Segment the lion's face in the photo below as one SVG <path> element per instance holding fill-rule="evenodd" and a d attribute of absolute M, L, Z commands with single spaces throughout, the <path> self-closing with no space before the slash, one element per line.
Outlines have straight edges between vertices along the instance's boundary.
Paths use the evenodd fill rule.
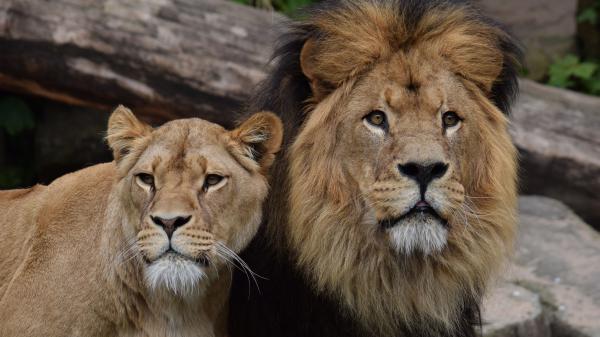
<path fill-rule="evenodd" d="M 230 132 L 215 124 L 199 119 L 176 120 L 168 123 L 153 131 L 132 119 L 125 128 L 143 130 L 126 149 L 115 149 L 119 167 L 123 172 L 121 196 L 130 214 L 127 228 L 134 243 L 130 249 L 137 250 L 143 259 L 145 277 L 149 287 L 153 289 L 165 288 L 179 294 L 187 294 L 200 287 L 203 279 L 213 277 L 228 262 L 236 262 L 237 254 L 245 247 L 254 235 L 261 220 L 261 205 L 267 194 L 268 187 L 265 173 L 280 145 L 281 137 L 280 121 L 270 113 L 255 114 L 238 129 Z M 111 117 L 112 128 L 109 132 L 109 140 L 114 148 L 120 146 L 114 136 L 123 132 L 122 120 L 134 117 L 125 113 Z"/>
<path fill-rule="evenodd" d="M 405 30 L 400 2 L 350 1 L 330 12 L 318 12 L 309 22 L 317 32 L 304 42 L 300 55 L 301 72 L 309 81 L 313 96 L 302 126 L 290 149 L 288 239 L 299 265 L 312 277 L 318 289 L 338 299 L 370 329 L 382 335 L 397 335 L 400 328 L 430 327 L 432 336 L 453 328 L 464 307 L 479 302 L 490 276 L 502 263 L 511 247 L 515 229 L 516 175 L 516 152 L 508 134 L 506 117 L 493 102 L 493 87 L 505 64 L 510 62 L 498 47 L 502 32 L 471 16 L 469 9 L 449 6 L 424 14 L 411 30 Z"/>
<path fill-rule="evenodd" d="M 383 240 L 399 254 L 439 254 L 447 245 L 450 227 L 459 228 L 464 227 L 465 213 L 470 213 L 470 206 L 465 198 L 465 186 L 470 183 L 465 175 L 471 168 L 471 163 L 477 154 L 469 150 L 477 147 L 479 143 L 477 131 L 486 121 L 486 117 L 456 77 L 444 69 L 442 60 L 431 60 L 431 66 L 422 66 L 426 61 L 421 56 L 417 67 L 410 63 L 410 57 L 400 54 L 388 62 L 380 64 L 354 87 L 343 107 L 344 117 L 340 119 L 338 129 L 340 157 L 344 158 L 343 167 L 357 184 L 358 192 L 363 197 L 366 206 L 364 222 L 377 226 Z"/>
<path fill-rule="evenodd" d="M 483 96 L 479 94 L 433 59 L 429 67 L 422 56 L 419 63 L 410 64 L 405 55 L 398 54 L 353 83 L 345 84 L 316 104 L 292 146 L 290 175 L 291 187 L 289 234 L 300 263 L 316 280 L 319 288 L 336 294 L 377 331 L 392 334 L 398 321 L 417 323 L 417 317 L 437 322 L 447 329 L 451 327 L 465 297 L 478 299 L 491 272 L 497 268 L 510 248 L 514 231 L 515 175 L 515 150 L 508 135 L 506 117 Z"/>

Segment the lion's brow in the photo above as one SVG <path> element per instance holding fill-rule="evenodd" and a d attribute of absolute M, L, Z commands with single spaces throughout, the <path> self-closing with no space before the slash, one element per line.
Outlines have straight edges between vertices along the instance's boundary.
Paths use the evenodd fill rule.
<path fill-rule="evenodd" d="M 206 172 L 208 165 L 208 160 L 205 156 L 198 154 L 191 154 L 185 157 L 187 158 L 185 159 L 186 163 L 189 167 L 195 167 L 194 169 L 199 171 L 203 173 L 204 172 Z"/>
<path fill-rule="evenodd" d="M 156 155 L 155 155 L 152 162 L 151 167 L 153 172 L 156 171 L 157 167 L 160 165 L 161 161 L 162 160 L 160 156 Z"/>

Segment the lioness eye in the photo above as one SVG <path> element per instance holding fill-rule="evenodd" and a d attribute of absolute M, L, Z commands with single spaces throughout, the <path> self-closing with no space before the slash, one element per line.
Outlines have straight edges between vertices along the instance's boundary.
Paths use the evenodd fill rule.
<path fill-rule="evenodd" d="M 150 186 L 154 186 L 154 178 L 152 175 L 144 173 L 141 173 L 137 175 L 137 179 L 143 183 L 144 184 Z"/>
<path fill-rule="evenodd" d="M 387 119 L 385 113 L 379 110 L 375 110 L 370 113 L 364 117 L 365 120 L 371 124 L 378 127 L 382 128 L 387 129 Z"/>
<path fill-rule="evenodd" d="M 461 119 L 456 113 L 452 111 L 449 111 L 444 113 L 442 117 L 443 127 L 445 128 L 449 128 L 457 125 L 461 120 Z"/>
<path fill-rule="evenodd" d="M 211 186 L 217 185 L 218 183 L 222 181 L 224 177 L 214 174 L 210 174 L 206 176 L 204 184 L 205 189 L 209 188 Z"/>

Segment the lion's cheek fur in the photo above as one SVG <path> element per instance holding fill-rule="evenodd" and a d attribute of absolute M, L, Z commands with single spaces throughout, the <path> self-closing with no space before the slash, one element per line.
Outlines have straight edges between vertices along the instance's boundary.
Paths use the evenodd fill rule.
<path fill-rule="evenodd" d="M 356 196 L 359 192 L 356 185 L 349 182 L 340 166 L 332 162 L 320 162 L 314 159 L 317 151 L 301 146 L 301 153 L 292 150 L 290 173 L 290 211 L 288 231 L 289 242 L 299 264 L 315 282 L 317 289 L 341 301 L 347 310 L 369 324 L 367 328 L 390 335 L 401 326 L 418 324 L 419 314 L 425 313 L 437 321 L 447 323 L 449 328 L 458 315 L 455 305 L 462 295 L 462 291 L 449 281 L 451 277 L 439 278 L 429 264 L 423 265 L 421 274 L 415 279 L 402 273 L 397 261 L 392 258 L 386 239 L 376 228 L 362 223 L 365 209 Z M 326 167 L 329 179 L 320 185 L 315 184 L 315 174 L 322 171 L 317 167 Z M 448 284 L 432 284 L 433 277 Z M 305 165 L 305 158 L 313 158 L 310 167 Z"/>

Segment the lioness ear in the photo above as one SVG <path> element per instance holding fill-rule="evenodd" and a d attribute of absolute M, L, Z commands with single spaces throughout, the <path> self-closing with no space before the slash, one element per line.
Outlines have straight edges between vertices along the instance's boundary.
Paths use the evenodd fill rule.
<path fill-rule="evenodd" d="M 244 122 L 237 128 L 230 132 L 231 144 L 231 150 L 243 158 L 249 166 L 259 166 L 262 173 L 266 173 L 273 162 L 276 154 L 279 150 L 282 142 L 283 134 L 283 126 L 281 120 L 274 114 L 270 112 L 260 112 L 253 115 Z"/>
<path fill-rule="evenodd" d="M 126 155 L 129 153 L 135 141 L 150 134 L 152 130 L 150 126 L 138 120 L 130 110 L 120 104 L 113 112 L 109 118 L 107 134 L 106 138 L 109 145 L 113 152 L 114 159 L 118 162 Z"/>

